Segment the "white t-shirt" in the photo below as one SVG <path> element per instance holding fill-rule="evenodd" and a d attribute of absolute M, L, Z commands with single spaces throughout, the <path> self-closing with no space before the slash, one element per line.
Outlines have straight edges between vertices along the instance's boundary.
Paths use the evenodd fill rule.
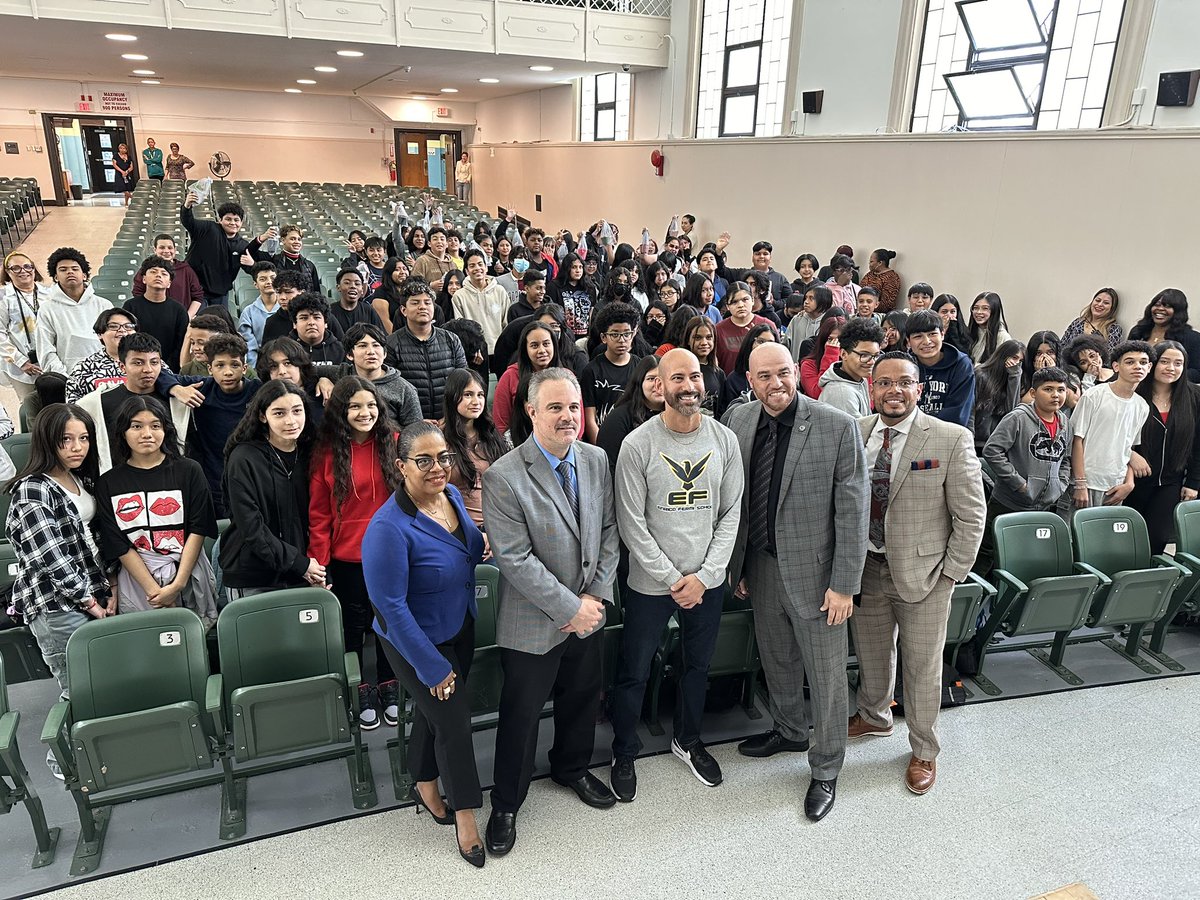
<path fill-rule="evenodd" d="M 1139 438 L 1150 408 L 1145 399 L 1135 393 L 1130 399 L 1120 398 L 1106 382 L 1085 391 L 1072 414 L 1072 424 L 1075 436 L 1085 438 L 1084 457 L 1087 486 L 1089 490 L 1105 491 L 1124 483 L 1132 446 Z M 1086 440 L 1093 432 L 1094 439 Z"/>

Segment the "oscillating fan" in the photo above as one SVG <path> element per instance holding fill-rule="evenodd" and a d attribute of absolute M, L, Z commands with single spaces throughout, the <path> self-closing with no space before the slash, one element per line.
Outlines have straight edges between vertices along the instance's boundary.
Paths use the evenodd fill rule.
<path fill-rule="evenodd" d="M 231 161 L 228 155 L 222 151 L 217 151 L 209 158 L 208 167 L 212 174 L 224 180 L 231 172 Z"/>

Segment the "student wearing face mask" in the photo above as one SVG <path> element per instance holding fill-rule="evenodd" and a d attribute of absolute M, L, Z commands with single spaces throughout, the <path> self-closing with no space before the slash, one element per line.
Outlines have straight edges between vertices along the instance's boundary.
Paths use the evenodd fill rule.
<path fill-rule="evenodd" d="M 510 303 L 516 303 L 521 295 L 524 278 L 530 268 L 528 260 L 523 258 L 513 260 L 511 266 L 505 266 L 502 271 L 496 272 L 494 268 L 490 271 L 495 275 L 496 283 L 503 287 L 508 294 Z"/>

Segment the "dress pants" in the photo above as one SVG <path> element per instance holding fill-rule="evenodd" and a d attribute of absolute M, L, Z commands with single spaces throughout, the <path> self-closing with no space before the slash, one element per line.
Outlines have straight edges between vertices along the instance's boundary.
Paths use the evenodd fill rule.
<path fill-rule="evenodd" d="M 769 708 L 779 733 L 788 740 L 804 741 L 809 739 L 803 688 L 806 673 L 809 683 L 814 730 L 809 752 L 812 779 L 831 780 L 838 777 L 845 755 L 849 699 L 846 673 L 848 652 L 846 625 L 828 626 L 826 612 L 810 619 L 803 617 L 789 599 L 775 558 L 765 553 L 751 551 L 746 560 L 746 579 L 754 612 L 756 640 L 769 689 Z"/>
<path fill-rule="evenodd" d="M 436 646 L 457 675 L 455 689 L 447 700 L 438 700 L 419 679 L 415 670 L 388 640 L 381 641 L 382 649 L 397 677 L 414 701 L 415 708 L 410 739 L 410 771 L 417 782 L 435 781 L 440 775 L 448 806 L 455 810 L 479 809 L 482 805 L 482 795 L 474 753 L 471 718 L 471 693 L 468 687 L 468 677 L 474 653 L 475 620 L 467 613 L 463 626 L 456 636 Z"/>
<path fill-rule="evenodd" d="M 495 745 L 494 784 L 491 807 L 497 812 L 517 812 L 526 798 L 534 767 L 540 715 L 547 700 L 553 698 L 555 735 L 549 758 L 552 779 L 561 783 L 572 783 L 586 774 L 594 750 L 596 718 L 599 711 L 602 685 L 602 632 L 598 630 L 585 639 L 573 634 L 543 655 L 501 648 L 500 655 L 504 679 L 501 695 Z"/>
<path fill-rule="evenodd" d="M 916 602 L 909 602 L 901 598 L 892 580 L 888 564 L 868 553 L 863 575 L 861 601 L 850 621 L 860 668 L 860 683 L 857 695 L 857 711 L 868 723 L 884 727 L 892 725 L 891 705 L 895 687 L 897 633 L 902 651 L 904 710 L 913 754 L 920 759 L 931 761 L 937 758 L 940 747 L 935 728 L 942 695 L 943 654 L 954 582 L 943 576 L 929 595 Z"/>
<path fill-rule="evenodd" d="M 613 695 L 611 717 L 614 732 L 613 751 L 615 757 L 637 757 L 643 746 L 636 728 L 643 704 L 653 656 L 671 616 L 677 614 L 680 628 L 683 673 L 678 682 L 678 692 L 672 735 L 682 749 L 689 749 L 700 740 L 700 729 L 707 689 L 709 667 L 716 645 L 720 624 L 725 590 L 723 585 L 704 591 L 702 602 L 690 609 L 681 609 L 669 595 L 644 595 L 630 588 L 624 595 L 621 657 Z"/>

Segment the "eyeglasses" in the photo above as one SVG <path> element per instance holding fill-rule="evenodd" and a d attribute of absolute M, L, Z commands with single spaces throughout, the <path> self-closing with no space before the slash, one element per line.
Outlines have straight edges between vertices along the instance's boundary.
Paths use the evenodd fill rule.
<path fill-rule="evenodd" d="M 11 264 L 7 266 L 7 270 L 11 273 L 32 273 L 36 270 L 32 264 Z"/>
<path fill-rule="evenodd" d="M 850 350 L 852 351 L 846 351 L 856 356 L 861 363 L 866 364 L 872 363 L 883 354 L 877 353 L 873 353 L 862 351 Z"/>
<path fill-rule="evenodd" d="M 618 340 L 622 341 L 627 340 L 632 340 L 634 336 L 634 331 L 608 331 L 603 334 L 611 340 Z"/>
<path fill-rule="evenodd" d="M 458 454 L 453 452 L 446 452 L 439 455 L 435 458 L 431 456 L 409 457 L 405 457 L 406 460 L 414 462 L 418 469 L 423 472 L 429 472 L 433 468 L 435 464 L 447 469 L 452 468 L 457 462 Z"/>
<path fill-rule="evenodd" d="M 129 323 L 120 324 L 118 323 L 112 323 L 107 326 L 105 331 L 111 333 L 129 333 L 134 332 L 138 329 L 136 325 Z"/>
<path fill-rule="evenodd" d="M 894 381 L 890 379 L 884 378 L 873 381 L 875 386 L 885 391 L 897 387 L 904 391 L 908 391 L 917 387 L 920 382 L 910 379 L 902 379 L 898 381 Z"/>

